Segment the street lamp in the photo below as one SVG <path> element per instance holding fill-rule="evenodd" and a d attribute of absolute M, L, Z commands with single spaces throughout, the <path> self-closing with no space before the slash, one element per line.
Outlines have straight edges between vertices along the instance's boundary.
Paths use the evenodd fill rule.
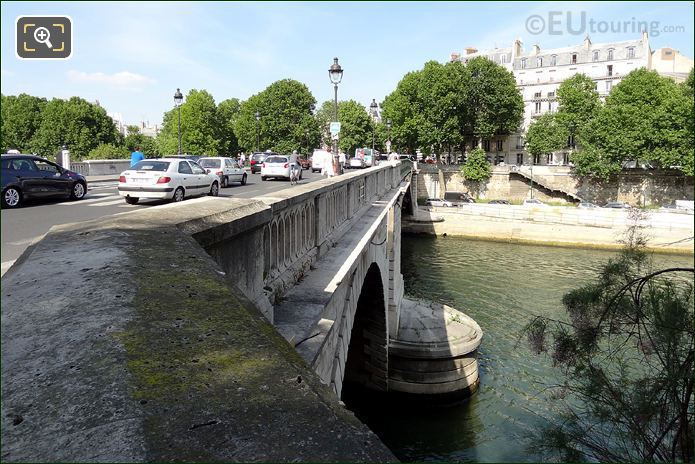
<path fill-rule="evenodd" d="M 174 95 L 174 101 L 176 106 L 178 110 L 178 152 L 179 156 L 182 152 L 181 135 L 181 117 L 180 108 L 183 101 L 183 96 L 178 87 Z"/>
<path fill-rule="evenodd" d="M 374 150 L 375 146 L 375 133 L 376 121 L 378 113 L 378 105 L 375 100 L 376 99 L 373 99 L 370 105 L 370 115 L 372 116 L 373 124 L 373 137 L 372 150 Z"/>
<path fill-rule="evenodd" d="M 333 63 L 330 67 L 328 71 L 330 80 L 334 85 L 334 121 L 338 123 L 338 101 L 337 97 L 338 89 L 338 85 L 341 81 L 343 76 L 343 68 L 339 65 L 337 56 Z M 338 151 L 338 141 L 336 137 L 333 144 L 334 148 L 334 167 L 337 163 Z"/>
<path fill-rule="evenodd" d="M 387 149 L 389 155 L 391 151 L 391 131 L 392 123 L 390 119 L 387 119 L 387 123 L 386 123 L 388 131 L 388 144 Z"/>
<path fill-rule="evenodd" d="M 255 114 L 256 124 L 257 152 L 260 152 L 260 138 L 259 127 L 260 115 L 259 111 L 256 111 Z"/>

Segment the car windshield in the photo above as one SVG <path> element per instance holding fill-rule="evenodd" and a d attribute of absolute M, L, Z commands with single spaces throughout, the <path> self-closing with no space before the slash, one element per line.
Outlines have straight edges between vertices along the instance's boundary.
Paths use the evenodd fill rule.
<path fill-rule="evenodd" d="M 285 163 L 289 160 L 288 159 L 287 157 L 277 156 L 270 156 L 265 159 L 266 164 L 267 163 Z"/>
<path fill-rule="evenodd" d="M 162 172 L 167 171 L 170 164 L 169 162 L 148 160 L 144 160 L 137 163 L 137 164 L 130 168 L 131 170 L 148 171 L 158 171 Z"/>
<path fill-rule="evenodd" d="M 203 159 L 205 158 L 198 160 L 198 164 L 202 167 L 207 168 L 219 168 L 220 166 L 221 160 L 217 159 Z"/>

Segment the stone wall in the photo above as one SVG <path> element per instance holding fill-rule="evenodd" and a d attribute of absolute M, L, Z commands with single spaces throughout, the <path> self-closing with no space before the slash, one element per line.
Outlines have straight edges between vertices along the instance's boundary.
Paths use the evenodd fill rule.
<path fill-rule="evenodd" d="M 533 170 L 534 186 L 534 196 L 542 201 L 567 201 L 567 197 L 558 192 L 553 193 L 539 186 L 576 194 L 584 200 L 599 204 L 603 204 L 609 201 L 621 201 L 636 206 L 665 205 L 677 200 L 694 200 L 694 188 L 693 177 L 688 177 L 676 171 L 663 170 L 657 171 L 653 170 L 649 171 L 640 169 L 626 170 L 615 179 L 604 183 L 600 183 L 573 177 L 570 167 L 534 166 Z M 515 171 L 530 175 L 530 166 L 496 166 L 489 181 L 481 186 L 465 181 L 456 167 L 450 166 L 440 170 L 438 167 L 420 165 L 418 196 L 419 200 L 435 197 L 444 198 L 444 192 L 455 191 L 469 193 L 482 199 L 503 199 L 519 202 L 530 196 L 530 181 Z"/>

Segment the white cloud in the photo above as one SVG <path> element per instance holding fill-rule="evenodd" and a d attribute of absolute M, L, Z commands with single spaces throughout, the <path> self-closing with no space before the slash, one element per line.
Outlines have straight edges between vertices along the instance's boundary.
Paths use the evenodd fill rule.
<path fill-rule="evenodd" d="M 81 83 L 95 83 L 121 87 L 130 87 L 134 89 L 140 89 L 144 86 L 155 83 L 155 80 L 149 77 L 127 71 L 118 72 L 113 74 L 108 74 L 100 72 L 89 73 L 81 71 L 71 70 L 67 72 L 67 76 L 70 81 Z"/>

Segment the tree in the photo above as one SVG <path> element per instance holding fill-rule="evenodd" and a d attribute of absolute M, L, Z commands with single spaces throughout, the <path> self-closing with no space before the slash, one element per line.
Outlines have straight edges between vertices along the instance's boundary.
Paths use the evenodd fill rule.
<path fill-rule="evenodd" d="M 112 144 L 101 144 L 89 152 L 85 159 L 90 159 L 94 160 L 99 159 L 126 159 L 130 157 L 130 152 L 128 148 L 121 146 L 116 146 Z"/>
<path fill-rule="evenodd" d="M 560 419 L 552 420 L 539 433 L 537 448 L 562 452 L 560 460 L 575 461 L 581 459 L 618 462 L 693 461 L 693 369 L 694 365 L 693 280 L 678 278 L 695 274 L 694 268 L 652 269 L 644 247 L 645 242 L 637 224 L 629 229 L 626 247 L 618 257 L 608 261 L 594 282 L 565 294 L 563 302 L 568 317 L 567 321 L 538 317 L 525 328 L 529 343 L 534 353 L 549 352 L 555 365 L 562 370 L 564 380 L 554 388 L 561 412 Z"/>
<path fill-rule="evenodd" d="M 123 144 L 126 149 L 130 151 L 134 151 L 135 147 L 142 146 L 144 137 L 146 137 L 140 133 L 140 128 L 135 125 L 128 125 L 126 129 L 127 129 L 127 134 L 124 139 Z"/>
<path fill-rule="evenodd" d="M 472 183 L 477 197 L 478 199 L 481 188 L 481 183 L 486 181 L 490 178 L 492 171 L 490 164 L 487 160 L 485 152 L 482 148 L 476 146 L 468 155 L 466 161 L 460 170 L 461 174 L 466 181 Z"/>
<path fill-rule="evenodd" d="M 339 136 L 339 149 L 349 156 L 355 153 L 355 148 L 371 146 L 373 125 L 372 121 L 365 107 L 360 103 L 353 100 L 348 101 L 340 101 L 338 104 L 338 118 L 341 124 L 341 130 Z M 322 140 L 325 145 L 332 146 L 332 140 L 328 129 L 330 123 L 334 118 L 334 101 L 325 101 L 317 112 L 316 119 L 319 127 L 323 129 L 322 134 Z"/>
<path fill-rule="evenodd" d="M 239 149 L 238 140 L 234 131 L 234 125 L 240 110 L 240 101 L 235 98 L 230 98 L 219 103 L 217 108 L 220 127 L 219 135 L 220 137 L 220 148 L 221 152 L 231 155 L 238 153 Z"/>
<path fill-rule="evenodd" d="M 257 126 L 261 150 L 271 149 L 280 153 L 289 153 L 295 150 L 301 150 L 306 143 L 305 129 L 317 134 L 316 122 L 311 113 L 316 101 L 306 85 L 292 79 L 284 79 L 273 83 L 261 92 L 252 96 L 248 100 L 241 104 L 239 113 L 235 123 L 235 131 L 241 148 L 248 151 L 256 149 Z M 255 114 L 258 110 L 261 120 L 256 122 Z"/>
<path fill-rule="evenodd" d="M 389 118 L 392 122 L 391 138 L 396 145 L 407 147 L 413 154 L 420 146 L 429 154 L 430 146 L 421 143 L 419 127 L 424 123 L 424 103 L 419 96 L 420 81 L 421 71 L 415 71 L 406 74 L 398 84 L 396 90 L 386 97 L 381 105 L 382 109 L 381 122 L 376 128 L 377 140 L 386 141 L 386 128 L 385 123 Z"/>
<path fill-rule="evenodd" d="M 31 149 L 40 156 L 53 157 L 65 143 L 70 150 L 74 159 L 81 159 L 100 144 L 107 143 L 113 144 L 117 142 L 118 134 L 114 123 L 103 108 L 78 97 L 72 97 L 68 100 L 54 99 L 46 103 L 41 115 L 41 122 L 31 141 Z"/>
<path fill-rule="evenodd" d="M 567 138 L 569 132 L 565 125 L 561 124 L 556 114 L 550 113 L 545 113 L 530 125 L 526 137 L 526 150 L 533 156 L 549 154 L 566 146 Z"/>
<path fill-rule="evenodd" d="M 22 152 L 28 151 L 31 146 L 31 140 L 41 124 L 41 113 L 46 104 L 46 99 L 35 97 L 23 93 L 17 96 L 8 96 L 2 95 L 0 107 L 1 115 L 1 141 L 0 143 L 3 153 L 10 149 L 16 149 Z"/>
<path fill-rule="evenodd" d="M 465 97 L 462 111 L 464 134 L 473 136 L 478 143 L 483 139 L 489 139 L 496 135 L 505 135 L 516 131 L 522 122 L 524 105 L 522 96 L 517 88 L 513 74 L 509 71 L 485 57 L 477 57 L 470 60 L 466 66 L 467 76 L 461 79 L 466 83 Z"/>
<path fill-rule="evenodd" d="M 598 92 L 596 90 L 596 85 L 592 79 L 584 74 L 576 74 L 561 83 L 557 91 L 558 109 L 557 117 L 559 122 L 564 126 L 569 136 L 576 137 L 581 136 L 587 124 L 596 117 L 601 106 Z"/>
<path fill-rule="evenodd" d="M 614 88 L 595 118 L 588 122 L 580 141 L 584 150 L 572 155 L 576 173 L 606 179 L 612 174 L 619 172 L 626 161 L 656 165 L 666 168 L 673 166 L 692 176 L 693 167 L 693 99 L 685 94 L 682 88 L 669 79 L 642 68 L 631 72 Z"/>
<path fill-rule="evenodd" d="M 181 146 L 184 153 L 215 155 L 219 153 L 222 146 L 220 138 L 220 123 L 218 118 L 217 107 L 211 94 L 205 90 L 191 89 L 180 107 L 181 115 Z M 158 137 L 158 148 L 160 153 L 171 154 L 178 152 L 178 109 L 173 109 L 165 113 L 162 130 Z"/>

